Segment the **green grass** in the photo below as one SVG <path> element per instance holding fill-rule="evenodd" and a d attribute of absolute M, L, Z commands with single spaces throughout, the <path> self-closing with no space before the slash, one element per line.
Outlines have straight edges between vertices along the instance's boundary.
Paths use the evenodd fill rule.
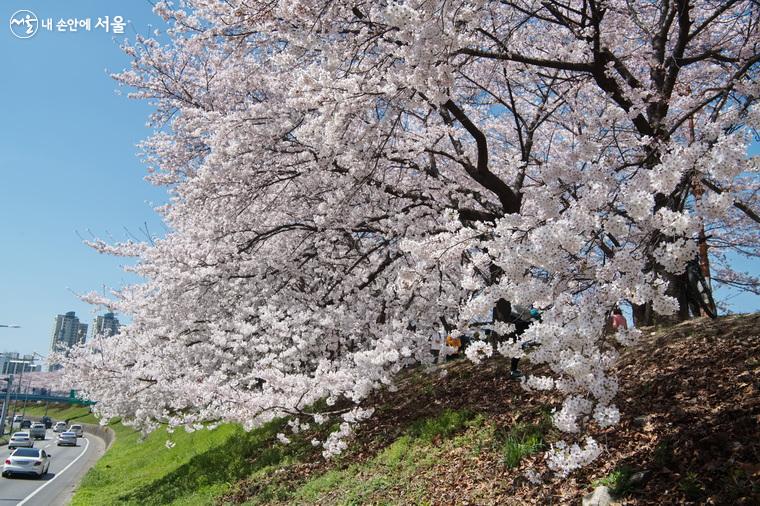
<path fill-rule="evenodd" d="M 65 420 L 87 423 L 98 424 L 99 420 L 91 413 L 89 407 L 79 406 L 64 406 L 54 405 L 47 408 L 47 415 L 51 417 L 54 421 Z M 45 415 L 46 411 L 45 403 L 28 405 L 25 412 L 25 416 L 29 416 L 40 417 Z"/>
<path fill-rule="evenodd" d="M 306 482 L 291 493 L 281 496 L 280 501 L 289 504 L 337 504 L 341 505 L 415 503 L 422 497 L 423 491 L 410 485 L 422 470 L 432 468 L 441 452 L 441 448 L 430 446 L 428 441 L 406 435 L 398 439 L 369 461 L 362 464 L 353 464 L 343 469 L 333 469 Z M 267 504 L 258 498 L 246 504 Z M 406 487 L 393 487 L 397 484 L 406 484 Z"/>
<path fill-rule="evenodd" d="M 85 477 L 73 499 L 72 505 L 122 504 L 127 505 L 203 505 L 213 503 L 216 497 L 228 491 L 233 483 L 259 470 L 282 463 L 289 458 L 280 446 L 271 442 L 281 428 L 282 422 L 273 422 L 248 434 L 236 425 L 225 425 L 213 430 L 202 430 L 188 433 L 181 429 L 170 435 L 162 427 L 141 441 L 139 433 L 121 425 L 116 426 L 117 438 L 111 449 Z M 165 445 L 168 438 L 176 444 L 169 450 Z"/>
<path fill-rule="evenodd" d="M 426 441 L 431 441 L 437 437 L 447 437 L 463 428 L 467 422 L 471 420 L 474 416 L 470 411 L 466 410 L 457 411 L 448 409 L 437 417 L 419 421 L 413 424 L 408 431 L 411 436 Z"/>
<path fill-rule="evenodd" d="M 496 431 L 495 438 L 499 445 L 499 451 L 505 465 L 509 468 L 514 468 L 518 466 L 524 457 L 537 453 L 545 449 L 547 445 L 546 439 L 555 431 L 552 427 L 551 415 L 548 409 L 541 409 L 538 422 L 533 424 L 525 423 L 518 423 L 506 430 Z"/>
<path fill-rule="evenodd" d="M 473 440 L 472 432 L 478 429 L 483 419 L 466 410 L 447 410 L 437 416 L 419 421 L 407 428 L 406 433 L 365 462 L 342 465 L 335 463 L 330 470 L 300 481 L 294 480 L 288 471 L 295 468 L 288 464 L 278 468 L 272 468 L 251 477 L 247 505 L 284 504 L 329 504 L 344 505 L 375 504 L 425 504 L 425 475 L 439 465 L 442 454 L 452 448 L 469 445 Z"/>
<path fill-rule="evenodd" d="M 543 434 L 539 427 L 523 424 L 517 424 L 507 433 L 501 446 L 501 452 L 505 465 L 509 468 L 513 468 L 518 466 L 523 457 L 539 452 L 544 448 Z"/>

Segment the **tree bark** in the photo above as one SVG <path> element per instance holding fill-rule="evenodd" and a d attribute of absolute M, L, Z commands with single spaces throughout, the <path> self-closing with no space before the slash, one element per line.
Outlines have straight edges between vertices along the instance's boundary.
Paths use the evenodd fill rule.
<path fill-rule="evenodd" d="M 668 274 L 665 276 L 668 281 L 668 285 L 667 294 L 677 299 L 679 304 L 679 309 L 674 315 L 664 315 L 657 313 L 653 310 L 651 302 L 639 305 L 632 303 L 632 312 L 634 325 L 638 327 L 653 326 L 657 325 L 668 326 L 687 320 L 691 317 L 687 293 L 687 279 L 685 273 L 676 275 Z"/>

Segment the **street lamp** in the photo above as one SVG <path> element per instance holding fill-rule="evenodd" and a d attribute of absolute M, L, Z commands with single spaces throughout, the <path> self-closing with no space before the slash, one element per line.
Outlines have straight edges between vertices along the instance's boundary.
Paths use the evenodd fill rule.
<path fill-rule="evenodd" d="M 16 324 L 7 324 L 9 325 L 4 324 L 0 324 L 0 327 L 11 328 L 21 328 L 21 326 Z"/>

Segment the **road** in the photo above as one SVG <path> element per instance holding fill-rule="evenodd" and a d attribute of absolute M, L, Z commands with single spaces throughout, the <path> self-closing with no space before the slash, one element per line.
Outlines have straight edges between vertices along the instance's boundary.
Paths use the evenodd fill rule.
<path fill-rule="evenodd" d="M 10 479 L 0 477 L 0 505 L 39 506 L 63 506 L 69 501 L 77 485 L 86 472 L 101 457 L 105 450 L 105 444 L 102 439 L 87 433 L 80 439 L 78 447 L 60 447 L 56 446 L 57 435 L 48 428 L 45 441 L 35 441 L 35 447 L 44 449 L 52 455 L 48 474 L 41 479 L 18 477 Z M 5 446 L 0 449 L 0 463 L 5 461 L 12 452 Z"/>

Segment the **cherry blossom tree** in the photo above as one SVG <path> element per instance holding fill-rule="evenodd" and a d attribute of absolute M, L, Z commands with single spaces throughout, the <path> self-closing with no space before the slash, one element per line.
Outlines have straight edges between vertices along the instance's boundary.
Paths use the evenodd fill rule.
<path fill-rule="evenodd" d="M 429 335 L 442 321 L 455 336 L 477 321 L 488 321 L 497 341 L 473 341 L 467 354 L 475 363 L 493 355 L 520 356 L 524 339 L 541 344 L 527 358 L 552 374 L 523 380 L 525 389 L 557 389 L 565 398 L 553 421 L 574 440 L 556 447 L 549 455 L 550 466 L 562 475 L 594 459 L 602 450 L 582 432 L 592 423 L 606 428 L 620 418 L 613 402 L 618 386 L 612 371 L 619 348 L 635 340 L 636 329 L 603 335 L 607 314 L 618 302 L 632 303 L 639 324 L 669 313 L 687 317 L 682 280 L 685 264 L 695 256 L 701 229 L 713 245 L 758 254 L 757 162 L 745 155 L 760 116 L 758 5 L 750 0 L 341 1 L 299 0 L 284 2 L 192 0 L 175 7 L 161 1 L 155 11 L 170 23 L 166 42 L 140 37 L 125 48 L 134 64 L 115 79 L 155 106 L 155 134 L 142 145 L 152 183 L 166 187 L 172 200 L 160 210 L 171 232 L 149 243 L 90 243 L 102 252 L 138 258 L 133 270 L 147 281 L 121 289 L 108 304 L 134 319 L 118 336 L 95 340 L 64 360 L 67 374 L 106 416 L 119 415 L 148 430 L 161 422 L 192 429 L 222 421 L 239 422 L 250 428 L 282 416 L 292 416 L 293 430 L 340 415 L 345 423 L 323 444 L 325 456 L 341 451 L 353 424 L 372 413 L 362 402 L 410 363 L 430 364 Z M 512 303 L 540 309 L 543 317 L 513 343 L 508 317 Z M 730 270 L 722 266 L 718 280 L 757 289 L 757 281 Z M 312 407 L 326 398 L 327 411 Z"/>

